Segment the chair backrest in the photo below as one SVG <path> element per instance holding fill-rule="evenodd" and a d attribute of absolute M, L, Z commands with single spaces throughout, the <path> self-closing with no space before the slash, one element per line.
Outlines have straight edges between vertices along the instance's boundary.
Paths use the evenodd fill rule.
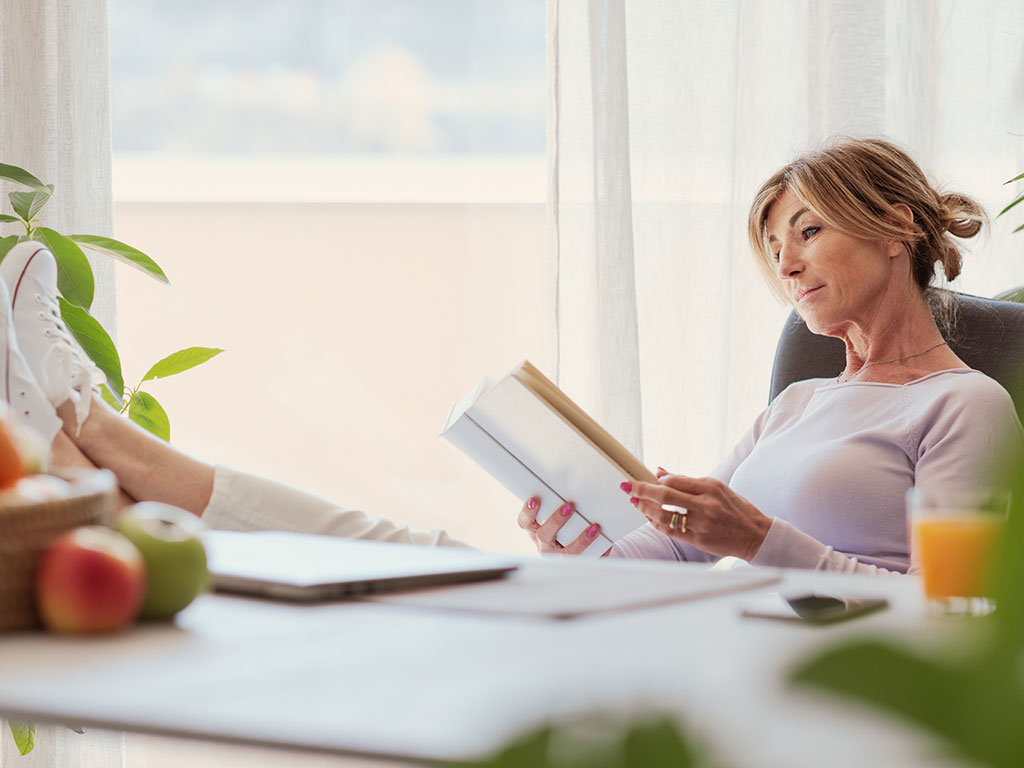
<path fill-rule="evenodd" d="M 1024 414 L 1024 304 L 982 298 L 959 293 L 955 295 L 958 300 L 955 329 L 950 339 L 950 347 L 967 365 L 981 371 L 997 381 L 1008 390 L 1013 398 L 1019 415 Z M 839 376 L 845 365 L 845 347 L 839 339 L 812 334 L 794 311 L 787 318 L 777 348 L 772 375 L 770 395 L 772 399 L 790 383 L 810 378 Z"/>

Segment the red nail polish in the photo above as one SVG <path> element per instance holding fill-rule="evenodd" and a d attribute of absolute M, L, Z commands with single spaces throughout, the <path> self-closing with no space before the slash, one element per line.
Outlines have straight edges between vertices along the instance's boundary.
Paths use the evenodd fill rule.
<path fill-rule="evenodd" d="M 532 510 L 538 508 L 538 502 L 536 498 L 530 498 L 527 504 L 528 508 Z"/>
<path fill-rule="evenodd" d="M 587 530 L 587 535 L 590 537 L 595 537 L 599 530 L 599 526 L 593 523 Z"/>
<path fill-rule="evenodd" d="M 620 484 L 620 488 L 623 492 L 627 492 L 627 493 L 631 492 L 632 488 L 632 483 L 627 481 Z"/>
<path fill-rule="evenodd" d="M 658 472 L 667 474 L 667 470 L 660 466 L 658 466 L 657 469 Z"/>
<path fill-rule="evenodd" d="M 653 521 L 650 517 L 645 515 L 645 517 L 648 521 L 649 522 L 653 523 Z"/>
<path fill-rule="evenodd" d="M 639 501 L 638 497 L 630 497 L 630 502 L 634 507 L 638 507 Z"/>
<path fill-rule="evenodd" d="M 573 509 L 571 503 L 565 503 L 559 510 L 563 516 L 568 516 L 572 514 Z"/>

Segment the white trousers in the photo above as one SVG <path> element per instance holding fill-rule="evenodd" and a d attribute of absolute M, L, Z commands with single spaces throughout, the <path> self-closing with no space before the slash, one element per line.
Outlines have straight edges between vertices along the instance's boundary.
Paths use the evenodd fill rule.
<path fill-rule="evenodd" d="M 273 530 L 331 535 L 348 538 L 432 546 L 469 546 L 450 537 L 445 531 L 438 529 L 427 531 L 415 530 L 382 518 L 373 518 L 360 511 L 345 509 L 324 499 L 278 482 L 218 465 L 215 469 L 214 486 L 210 501 L 201 518 L 210 528 L 238 531 Z"/>

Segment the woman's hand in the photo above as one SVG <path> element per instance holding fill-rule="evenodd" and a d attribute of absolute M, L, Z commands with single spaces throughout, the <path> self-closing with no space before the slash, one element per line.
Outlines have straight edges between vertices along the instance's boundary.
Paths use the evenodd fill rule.
<path fill-rule="evenodd" d="M 658 483 L 635 482 L 622 484 L 622 490 L 631 494 L 631 500 L 661 533 L 691 544 L 708 553 L 718 556 L 734 556 L 749 561 L 756 555 L 771 525 L 771 519 L 721 481 L 711 478 L 695 478 L 664 473 L 660 470 Z M 662 504 L 677 508 L 681 511 L 663 509 Z"/>
<path fill-rule="evenodd" d="M 573 505 L 567 502 L 554 511 L 542 525 L 536 521 L 540 507 L 539 498 L 530 498 L 523 506 L 519 514 L 518 525 L 527 532 L 541 554 L 578 554 L 584 551 L 594 540 L 600 531 L 600 526 L 596 524 L 591 525 L 569 544 L 564 546 L 556 540 L 558 533 L 573 515 Z"/>

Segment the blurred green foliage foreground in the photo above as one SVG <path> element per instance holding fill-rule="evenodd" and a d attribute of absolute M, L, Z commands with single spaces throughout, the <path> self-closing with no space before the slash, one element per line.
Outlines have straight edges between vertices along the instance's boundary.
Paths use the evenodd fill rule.
<path fill-rule="evenodd" d="M 970 636 L 965 633 L 928 653 L 880 641 L 856 642 L 834 648 L 805 663 L 795 671 L 793 682 L 847 695 L 899 717 L 934 734 L 947 752 L 995 768 L 1021 768 L 1024 764 L 1024 556 L 1024 470 L 1012 466 L 1007 473 L 1012 494 L 1009 522 L 995 566 L 994 593 L 997 609 L 989 616 L 970 620 Z"/>
<path fill-rule="evenodd" d="M 521 737 L 495 755 L 471 764 L 480 768 L 714 768 L 687 739 L 674 719 L 667 717 L 638 720 L 629 724 L 608 717 L 597 715 L 554 726 L 546 726 Z M 452 763 L 444 766 L 467 765 Z"/>

